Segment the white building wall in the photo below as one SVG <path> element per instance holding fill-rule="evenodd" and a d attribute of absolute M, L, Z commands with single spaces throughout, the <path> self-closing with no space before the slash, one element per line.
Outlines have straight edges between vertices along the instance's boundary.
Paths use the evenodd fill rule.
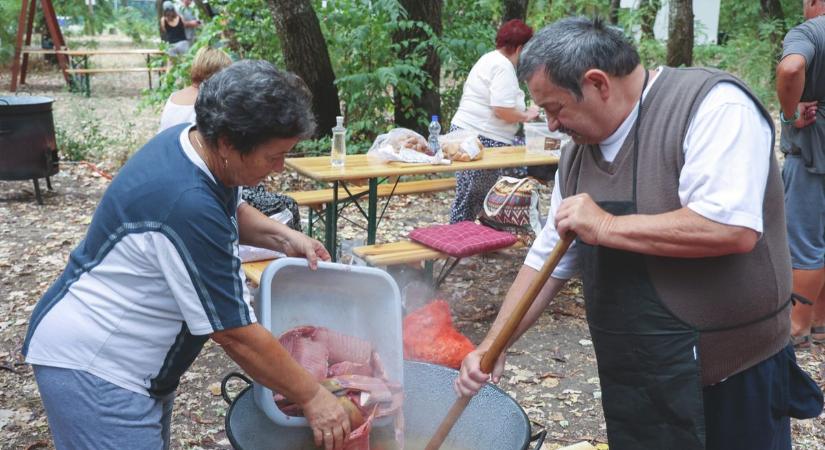
<path fill-rule="evenodd" d="M 694 24 L 694 38 L 696 44 L 715 44 L 717 41 L 720 5 L 720 0 L 693 0 Z M 669 0 L 663 0 L 654 24 L 654 34 L 656 39 L 663 40 L 667 40 L 669 16 Z M 637 9 L 641 0 L 621 0 L 620 7 Z M 637 34 L 639 30 L 635 30 Z"/>

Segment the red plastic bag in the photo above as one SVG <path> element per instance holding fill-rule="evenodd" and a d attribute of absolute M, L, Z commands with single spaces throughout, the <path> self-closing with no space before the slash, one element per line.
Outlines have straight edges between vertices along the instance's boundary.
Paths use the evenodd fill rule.
<path fill-rule="evenodd" d="M 405 317 L 403 321 L 403 333 L 404 355 L 405 359 L 434 363 L 458 369 L 464 357 L 475 348 L 469 339 L 454 328 L 448 303 L 443 300 L 435 300 L 416 310 Z"/>

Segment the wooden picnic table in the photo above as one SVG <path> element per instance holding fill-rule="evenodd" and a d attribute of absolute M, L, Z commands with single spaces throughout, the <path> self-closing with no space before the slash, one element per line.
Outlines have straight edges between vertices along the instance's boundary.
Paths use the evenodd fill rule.
<path fill-rule="evenodd" d="M 96 73 L 131 72 L 139 71 L 148 73 L 149 88 L 152 89 L 152 72 L 160 72 L 165 71 L 166 67 L 151 67 L 151 57 L 166 54 L 162 50 L 153 48 L 145 49 L 46 49 L 31 47 L 21 48 L 21 53 L 26 57 L 31 54 L 47 54 L 69 56 L 69 68 L 64 70 L 66 75 L 71 77 L 66 80 L 75 80 L 69 85 L 76 84 L 85 92 L 86 96 L 90 96 L 90 84 L 89 75 Z M 96 56 L 110 56 L 113 55 L 145 55 L 146 68 L 109 68 L 99 69 L 89 68 L 89 57 Z M 25 78 L 25 63 L 20 74 L 20 84 L 24 84 Z M 17 76 L 13 66 L 12 71 L 12 78 Z M 80 60 L 79 62 L 73 61 L 72 57 Z"/>
<path fill-rule="evenodd" d="M 25 48 L 21 50 L 22 53 L 37 54 L 61 54 L 71 56 L 85 56 L 108 55 L 125 54 L 154 55 L 163 55 L 165 52 L 159 49 L 91 49 L 87 50 L 81 49 L 73 49 L 75 50 L 65 49 L 61 50 L 57 49 Z"/>
<path fill-rule="evenodd" d="M 485 148 L 483 158 L 477 161 L 463 162 L 454 162 L 449 165 L 441 165 L 413 163 L 383 162 L 364 155 L 347 155 L 345 165 L 341 167 L 333 167 L 329 156 L 297 158 L 287 158 L 285 164 L 300 174 L 317 181 L 331 183 L 334 194 L 332 204 L 326 209 L 325 230 L 325 245 L 335 261 L 336 256 L 337 236 L 338 205 L 340 201 L 354 201 L 358 209 L 367 221 L 367 245 L 375 244 L 377 228 L 381 218 L 378 217 L 377 192 L 379 182 L 387 178 L 414 175 L 433 174 L 466 170 L 480 170 L 558 164 L 558 157 L 548 152 L 528 153 L 523 145 L 511 147 Z M 366 194 L 368 198 L 368 206 L 366 212 L 358 203 L 358 198 L 362 195 L 349 195 L 343 199 L 338 199 L 339 186 L 349 193 L 347 182 L 368 179 L 369 188 Z M 392 196 L 387 196 L 387 204 Z"/>

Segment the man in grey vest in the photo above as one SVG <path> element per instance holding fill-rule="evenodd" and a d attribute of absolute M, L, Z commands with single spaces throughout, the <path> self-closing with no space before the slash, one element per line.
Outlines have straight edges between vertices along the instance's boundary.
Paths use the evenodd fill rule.
<path fill-rule="evenodd" d="M 777 92 L 781 107 L 780 120 L 782 124 L 781 147 L 786 156 L 782 174 L 785 187 L 785 203 L 792 268 L 794 292 L 813 301 L 813 306 L 799 303 L 792 308 L 791 332 L 799 349 L 809 347 L 812 342 L 825 344 L 825 232 L 825 109 L 817 107 L 819 102 L 825 102 L 825 16 L 825 0 L 805 0 L 803 10 L 806 21 L 789 31 L 784 40 L 783 57 L 777 68 L 776 77 Z"/>
<path fill-rule="evenodd" d="M 581 273 L 588 322 L 597 359 L 610 450 L 791 449 L 790 418 L 817 417 L 822 410 L 822 391 L 797 364 L 789 340 L 791 272 L 783 210 L 783 189 L 777 162 L 772 153 L 773 129 L 770 115 L 741 81 L 726 73 L 710 69 L 645 69 L 632 42 L 618 29 L 606 25 L 601 19 L 567 18 L 543 28 L 524 46 L 519 63 L 519 79 L 526 81 L 534 101 L 547 112 L 549 129 L 567 132 L 575 143 L 563 149 L 546 226 L 531 248 L 486 339 L 464 361 L 455 388 L 460 395 L 472 395 L 489 379 L 499 381 L 505 357 L 499 358 L 491 375 L 481 373 L 479 361 L 561 236 L 573 234 L 577 237 L 517 329 L 517 336 L 529 328 L 570 277 Z"/>

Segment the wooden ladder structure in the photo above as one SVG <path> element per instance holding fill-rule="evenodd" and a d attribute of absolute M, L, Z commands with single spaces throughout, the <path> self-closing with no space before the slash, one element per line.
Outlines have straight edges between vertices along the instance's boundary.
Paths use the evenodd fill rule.
<path fill-rule="evenodd" d="M 18 86 L 18 75 L 20 86 L 25 83 L 29 54 L 24 50 L 31 45 L 31 39 L 36 12 L 36 7 L 38 0 L 22 0 L 15 45 L 14 58 L 12 62 L 10 91 L 15 92 Z M 39 0 L 48 31 L 53 42 L 55 50 L 66 50 L 65 41 L 60 28 L 53 5 L 51 0 Z M 66 71 L 69 65 L 68 56 L 60 53 L 55 53 L 66 83 L 71 85 L 71 77 Z M 24 30 L 25 32 L 25 47 L 24 46 Z"/>

